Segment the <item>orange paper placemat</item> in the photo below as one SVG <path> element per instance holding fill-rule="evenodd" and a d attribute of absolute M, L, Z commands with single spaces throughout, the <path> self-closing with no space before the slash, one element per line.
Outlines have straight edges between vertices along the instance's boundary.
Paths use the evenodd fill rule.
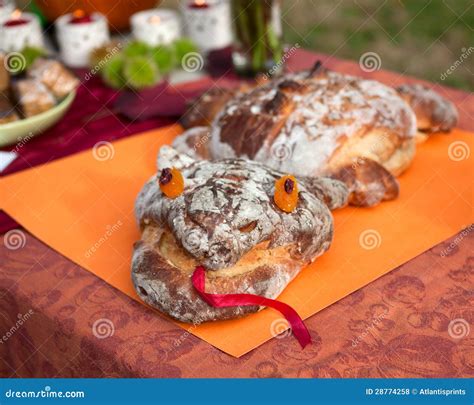
<path fill-rule="evenodd" d="M 304 318 L 308 317 L 400 265 L 473 222 L 473 159 L 470 152 L 473 147 L 473 135 L 456 129 L 449 135 L 434 136 L 418 148 L 416 159 L 408 171 L 400 177 L 401 195 L 398 199 L 370 209 L 345 208 L 335 212 L 335 239 L 330 251 L 304 270 L 288 287 L 278 299 L 293 306 Z M 40 239 L 65 256 L 95 274 L 131 297 L 138 300 L 130 279 L 130 262 L 133 244 L 139 237 L 133 214 L 134 199 L 145 181 L 155 172 L 155 161 L 160 145 L 169 143 L 181 129 L 175 126 L 149 132 L 110 144 L 99 145 L 94 149 L 7 177 L 0 181 L 0 207 Z M 272 323 L 282 317 L 275 311 L 268 309 L 239 320 L 210 323 L 191 328 L 185 324 L 180 324 L 183 328 L 225 352 L 238 357 L 258 346 L 272 337 Z"/>

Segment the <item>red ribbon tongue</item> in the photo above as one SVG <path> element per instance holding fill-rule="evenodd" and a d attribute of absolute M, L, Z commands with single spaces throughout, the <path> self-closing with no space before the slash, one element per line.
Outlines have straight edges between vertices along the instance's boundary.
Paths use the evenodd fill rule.
<path fill-rule="evenodd" d="M 205 292 L 205 268 L 202 266 L 197 266 L 192 276 L 192 282 L 194 287 L 205 301 L 210 305 L 214 307 L 248 306 L 252 305 L 265 306 L 273 308 L 283 314 L 291 326 L 293 332 L 303 349 L 306 345 L 311 343 L 311 337 L 305 325 L 299 315 L 293 308 L 286 304 L 275 300 L 260 296 L 251 294 L 210 294 Z"/>

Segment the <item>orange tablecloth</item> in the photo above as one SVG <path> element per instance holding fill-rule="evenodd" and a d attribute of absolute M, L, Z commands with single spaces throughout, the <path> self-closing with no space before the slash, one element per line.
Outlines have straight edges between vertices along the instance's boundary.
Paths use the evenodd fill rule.
<path fill-rule="evenodd" d="M 335 237 L 330 251 L 308 267 L 284 290 L 279 299 L 295 308 L 302 317 L 306 318 L 367 284 L 474 222 L 472 187 L 474 167 L 468 155 L 474 147 L 474 136 L 460 130 L 453 130 L 451 134 L 434 136 L 418 147 L 416 159 L 410 168 L 400 179 L 401 194 L 397 200 L 386 202 L 372 209 L 345 208 L 335 212 Z M 3 209 L 26 228 L 54 249 L 133 298 L 137 299 L 130 277 L 131 254 L 133 243 L 140 238 L 133 215 L 134 203 L 137 194 L 148 178 L 156 172 L 156 156 L 160 145 L 169 143 L 180 128 L 167 127 L 106 145 L 101 149 L 88 151 L 7 177 L 0 182 L 0 199 Z M 238 320 L 207 323 L 190 328 L 190 332 L 229 354 L 240 356 L 271 338 L 275 333 L 274 324 L 281 321 L 281 313 L 267 309 Z M 189 325 L 181 324 L 184 329 L 189 329 Z"/>
<path fill-rule="evenodd" d="M 74 264 L 28 234 L 23 247 L 16 251 L 0 248 L 0 331 L 4 334 L 18 321 L 18 314 L 26 315 L 32 309 L 34 314 L 23 324 L 21 329 L 0 346 L 0 377 L 31 377 L 212 377 L 390 377 L 421 378 L 474 377 L 473 307 L 474 269 L 472 254 L 474 247 L 474 231 L 463 237 L 459 236 L 446 241 L 318 313 L 305 321 L 313 338 L 313 344 L 302 351 L 294 337 L 283 334 L 239 358 L 229 356 L 129 298 L 93 275 Z"/>

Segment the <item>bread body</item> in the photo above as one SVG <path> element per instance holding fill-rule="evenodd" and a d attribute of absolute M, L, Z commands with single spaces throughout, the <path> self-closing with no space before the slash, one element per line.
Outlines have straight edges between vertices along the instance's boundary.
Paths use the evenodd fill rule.
<path fill-rule="evenodd" d="M 195 128 L 177 138 L 175 146 L 178 150 L 212 159 L 243 157 L 259 161 L 276 169 L 301 175 L 329 175 L 361 159 L 369 159 L 379 164 L 396 176 L 408 168 L 415 154 L 415 144 L 427 138 L 427 133 L 448 131 L 456 125 L 458 118 L 457 110 L 451 102 L 427 87 L 419 84 L 401 86 L 395 90 L 378 82 L 329 71 L 317 63 L 312 69 L 275 78 L 252 90 L 238 91 L 224 90 L 203 95 L 193 106 L 183 123 L 187 129 L 202 125 L 201 117 L 206 117 L 206 121 L 211 123 L 205 138 L 196 139 L 200 130 Z"/>
<path fill-rule="evenodd" d="M 275 169 L 302 176 L 328 175 L 359 158 L 370 159 L 382 165 L 396 175 L 406 169 L 413 158 L 415 150 L 416 120 L 414 112 L 395 90 L 380 83 L 320 69 L 290 74 L 271 81 L 250 91 L 238 94 L 227 102 L 211 123 L 208 147 L 210 159 L 242 157 L 261 162 Z M 179 145 L 179 150 L 190 152 Z"/>

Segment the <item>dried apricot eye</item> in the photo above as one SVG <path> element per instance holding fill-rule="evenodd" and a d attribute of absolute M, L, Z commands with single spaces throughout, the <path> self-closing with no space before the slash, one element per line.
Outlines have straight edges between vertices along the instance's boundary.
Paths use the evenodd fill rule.
<path fill-rule="evenodd" d="M 288 175 L 283 176 L 275 182 L 275 187 L 274 200 L 276 205 L 283 211 L 288 213 L 292 212 L 296 208 L 298 201 L 298 189 L 296 180 L 294 176 Z"/>
<path fill-rule="evenodd" d="M 174 168 L 164 168 L 161 173 L 159 180 L 159 185 L 161 190 L 167 197 L 171 198 L 175 198 L 182 194 L 184 187 L 184 181 L 183 177 L 181 173 L 178 169 Z"/>

